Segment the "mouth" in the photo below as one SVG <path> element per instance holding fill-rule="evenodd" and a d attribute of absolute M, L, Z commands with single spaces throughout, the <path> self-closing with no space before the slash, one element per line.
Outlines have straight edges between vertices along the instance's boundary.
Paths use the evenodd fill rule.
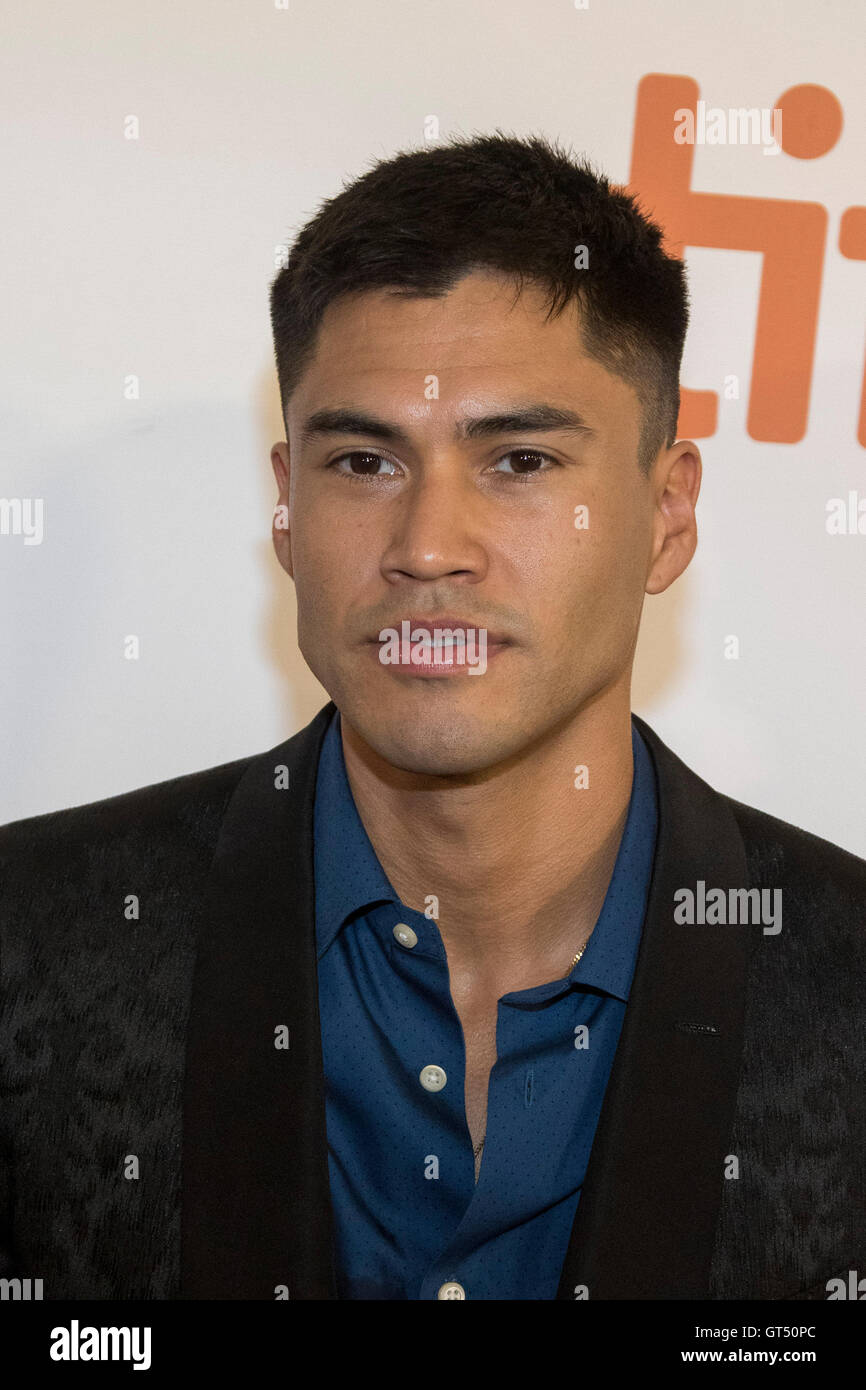
<path fill-rule="evenodd" d="M 512 643 L 505 635 L 452 615 L 445 615 L 434 619 L 401 619 L 399 626 L 384 627 L 374 636 L 368 637 L 366 643 L 383 668 L 397 674 L 424 678 L 482 674 L 486 671 L 489 661 L 498 658 Z"/>

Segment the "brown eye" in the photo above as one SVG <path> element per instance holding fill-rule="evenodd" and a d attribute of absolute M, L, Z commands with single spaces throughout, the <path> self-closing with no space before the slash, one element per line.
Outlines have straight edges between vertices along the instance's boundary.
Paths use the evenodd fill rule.
<path fill-rule="evenodd" d="M 508 460 L 515 460 L 519 466 L 512 466 L 511 476 L 528 477 L 548 470 L 541 467 L 524 467 L 524 463 L 535 464 L 541 464 L 548 462 L 554 465 L 556 461 L 546 454 L 539 451 L 526 449 L 516 449 L 508 452 L 499 459 L 498 463 Z"/>
<path fill-rule="evenodd" d="M 377 465 L 381 463 L 390 463 L 390 461 L 382 456 L 369 451 L 351 451 L 331 461 L 327 467 L 336 471 L 347 477 L 360 479 L 367 478 L 374 478 L 388 475 L 377 472 Z M 347 461 L 351 464 L 359 460 L 362 468 L 355 470 L 352 466 L 348 469 L 343 469 L 338 466 Z"/>

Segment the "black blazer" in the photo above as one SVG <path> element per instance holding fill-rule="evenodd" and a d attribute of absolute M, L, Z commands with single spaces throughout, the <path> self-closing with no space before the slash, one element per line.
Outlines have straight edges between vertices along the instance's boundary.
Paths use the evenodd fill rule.
<path fill-rule="evenodd" d="M 81 807 L 19 821 L 0 829 L 0 1276 L 42 1279 L 45 1299 L 275 1299 L 334 1299 L 335 1287 L 314 933 L 313 804 L 319 750 L 334 704 L 329 702 L 305 729 L 269 752 Z M 678 759 L 643 721 L 633 716 L 651 751 L 659 784 L 659 833 L 646 919 L 631 993 L 557 1295 L 570 1301 L 584 1287 L 590 1299 L 826 1299 L 828 1280 L 865 1274 L 866 1032 L 862 996 L 866 862 L 818 837 L 716 792 Z M 782 888 L 783 930 L 770 936 L 758 925 L 677 925 L 673 893 L 702 879 L 710 887 Z M 289 1028 L 289 1048 L 274 1046 L 279 1027 Z"/>

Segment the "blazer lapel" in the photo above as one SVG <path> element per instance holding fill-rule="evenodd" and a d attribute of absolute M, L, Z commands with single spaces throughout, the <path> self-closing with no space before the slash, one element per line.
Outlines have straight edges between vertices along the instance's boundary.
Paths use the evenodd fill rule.
<path fill-rule="evenodd" d="M 320 748 L 334 705 L 330 701 L 306 728 L 276 748 L 251 760 L 230 799 L 217 842 L 207 899 L 203 906 L 187 1036 L 181 1223 L 181 1297 L 192 1299 L 276 1299 L 281 1285 L 292 1299 L 336 1299 L 326 1138 L 324 1084 L 317 992 L 312 813 Z M 289 1029 L 288 1049 L 274 1046 L 280 1027 Z M 288 770 L 288 789 L 277 786 L 280 765 Z"/>
<path fill-rule="evenodd" d="M 658 839 L 644 927 L 630 996 L 558 1290 L 557 1299 L 706 1299 L 709 1295 L 709 1272 L 740 1065 L 748 956 L 759 925 L 682 925 L 674 922 L 675 891 L 705 882 L 706 888 L 747 888 L 745 846 L 727 801 L 681 762 L 640 718 L 633 717 L 653 756 L 659 791 Z"/>

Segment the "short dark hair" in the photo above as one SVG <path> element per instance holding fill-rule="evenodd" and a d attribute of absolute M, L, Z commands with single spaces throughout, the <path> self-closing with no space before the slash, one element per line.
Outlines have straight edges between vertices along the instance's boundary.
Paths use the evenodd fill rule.
<path fill-rule="evenodd" d="M 688 297 L 684 264 L 662 250 L 663 231 L 641 211 L 635 198 L 545 137 L 516 138 L 497 133 L 458 139 L 381 161 L 325 202 L 296 238 L 287 262 L 270 287 L 270 310 L 283 417 L 290 397 L 313 354 L 325 307 L 342 295 L 386 288 L 414 297 L 442 296 L 471 270 L 493 270 L 513 278 L 519 292 L 526 280 L 546 290 L 549 318 L 558 315 L 570 301 L 577 300 L 585 352 L 633 387 L 644 410 L 638 464 L 646 474 L 660 449 L 675 442 L 679 403 L 679 372 L 688 320 Z M 587 268 L 577 268 L 575 251 L 586 247 Z"/>

